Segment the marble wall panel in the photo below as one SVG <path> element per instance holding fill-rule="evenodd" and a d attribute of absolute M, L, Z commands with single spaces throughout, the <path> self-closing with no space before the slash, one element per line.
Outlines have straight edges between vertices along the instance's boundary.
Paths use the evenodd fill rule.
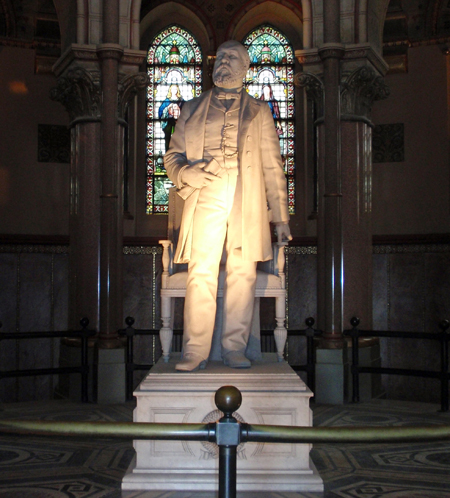
<path fill-rule="evenodd" d="M 384 254 L 374 254 L 373 257 L 373 329 L 378 330 L 388 330 L 389 312 L 389 279 L 388 256 Z M 361 328 L 370 328 L 370 324 L 361 324 Z"/>
<path fill-rule="evenodd" d="M 386 251 L 373 255 L 373 328 L 378 330 L 436 331 L 439 321 L 450 316 L 450 253 L 430 250 L 426 251 L 404 252 Z M 3 323 L 2 331 L 63 330 L 67 328 L 68 293 L 68 254 L 18 252 L 13 254 L 0 253 L 0 319 Z M 160 311 L 160 279 L 162 271 L 161 255 L 157 248 L 144 248 L 140 253 L 124 255 L 124 316 L 134 316 L 136 328 L 157 329 L 161 328 Z M 287 257 L 288 301 L 288 326 L 292 330 L 305 328 L 305 319 L 310 316 L 317 319 L 316 255 L 299 248 L 290 248 Z M 59 340 L 42 339 L 35 341 L 3 341 L 0 345 L 0 359 L 3 369 L 50 367 L 58 363 Z M 439 362 L 438 344 L 430 341 L 418 341 L 394 339 L 381 339 L 381 354 L 383 366 L 407 368 L 437 369 Z M 439 402 L 439 383 L 435 380 L 390 375 L 383 378 L 383 386 L 389 398 Z M 0 382 L 0 401 L 11 401 L 51 397 L 54 383 L 51 376 L 19 379 L 5 379 Z M 153 363 L 160 355 L 159 337 L 140 336 L 135 338 L 134 348 L 136 361 L 143 364 Z M 291 337 L 288 342 L 288 357 L 291 364 L 306 363 L 305 339 Z M 261 302 L 261 327 L 271 330 L 274 326 L 273 298 Z M 175 328 L 182 328 L 183 299 L 177 299 L 175 310 Z M 264 347 L 270 349 L 274 347 L 271 336 Z M 136 385 L 144 373 L 136 372 Z"/>
<path fill-rule="evenodd" d="M 390 274 L 389 292 L 390 296 L 389 317 L 389 326 L 391 330 L 418 331 L 424 330 L 424 313 L 425 285 L 426 277 L 425 272 L 424 253 L 409 253 L 405 254 L 393 254 L 389 255 Z"/>
<path fill-rule="evenodd" d="M 17 290 L 17 265 L 19 255 L 0 253 L 0 273 L 1 277 L 0 290 L 0 320 L 2 324 L 0 331 L 5 332 L 12 332 L 16 331 L 17 323 L 17 305 L 18 301 Z M 16 341 L 12 340 L 3 340 L 0 344 L 0 361 L 1 369 L 5 371 L 17 369 L 17 355 L 18 349 Z M 2 379 L 0 382 L 0 400 L 15 400 L 17 391 L 17 379 Z"/>
<path fill-rule="evenodd" d="M 68 288 L 68 254 L 49 251 L 42 253 L 36 248 L 23 251 L 17 249 L 13 254 L 0 253 L 1 283 L 0 287 L 1 313 L 5 315 L 3 331 L 13 332 L 17 330 L 21 332 L 55 330 L 67 330 Z M 2 343 L 0 350 L 2 369 L 9 370 L 56 367 L 59 363 L 59 339 L 37 339 L 23 341 L 9 340 Z M 0 400 L 11 401 L 52 398 L 54 385 L 57 381 L 56 376 L 36 376 L 13 379 L 5 379 L 0 384 Z"/>
<path fill-rule="evenodd" d="M 157 329 L 161 328 L 160 311 L 160 283 L 162 270 L 161 255 L 151 248 L 146 248 L 141 250 L 139 254 L 126 254 L 124 258 L 124 317 L 132 316 L 135 320 L 134 329 Z M 141 335 L 134 338 L 133 350 L 135 364 L 154 364 L 161 355 L 160 341 L 158 337 Z M 135 371 L 134 376 L 134 386 L 137 386 L 147 372 L 142 371 Z"/>
<path fill-rule="evenodd" d="M 52 285 L 53 267 L 53 254 L 34 254 L 22 253 L 20 261 L 20 280 L 19 291 L 20 307 L 19 330 L 28 332 L 53 330 L 53 289 Z M 34 340 L 24 340 L 20 342 L 19 369 L 29 369 L 49 367 L 54 363 L 53 341 L 49 339 L 38 339 Z M 53 378 L 49 376 L 34 376 L 32 377 L 24 377 L 19 379 L 19 400 L 47 399 L 53 393 Z"/>
<path fill-rule="evenodd" d="M 154 293 L 153 284 L 154 275 L 153 264 L 153 255 L 141 254 L 134 255 L 126 255 L 124 259 L 124 317 L 132 316 L 135 321 L 134 327 L 142 329 L 151 329 L 153 322 Z"/>
<path fill-rule="evenodd" d="M 68 254 L 58 254 L 54 256 L 53 279 L 53 315 L 54 329 L 58 331 L 68 330 L 69 296 L 69 283 L 68 279 L 69 271 L 69 259 Z"/>
<path fill-rule="evenodd" d="M 449 310 L 449 254 L 440 252 L 427 252 L 415 250 L 415 252 L 374 255 L 374 330 L 394 330 L 426 332 L 438 331 L 437 325 Z M 391 339 L 381 339 L 381 351 L 382 365 L 387 367 L 417 369 L 434 371 L 439 368 L 440 362 L 439 344 L 435 341 L 425 340 L 389 338 Z M 382 378 L 384 390 L 389 399 L 421 400 L 429 402 L 440 402 L 440 388 L 437 380 L 393 375 L 389 375 Z"/>
<path fill-rule="evenodd" d="M 313 317 L 317 321 L 317 284 L 316 280 L 317 268 L 317 256 L 314 254 L 288 254 L 288 303 L 289 309 L 288 324 L 290 329 L 303 329 L 306 327 L 305 322 L 306 318 Z"/>
<path fill-rule="evenodd" d="M 292 330 L 306 329 L 305 320 L 310 317 L 314 318 L 317 326 L 317 284 L 316 280 L 317 264 L 317 256 L 314 254 L 300 254 L 295 252 L 293 247 L 287 256 L 288 288 L 288 328 Z M 288 340 L 288 346 L 287 357 L 290 364 L 295 365 L 302 365 L 306 364 L 306 339 L 303 337 L 290 337 Z"/>
<path fill-rule="evenodd" d="M 450 253 L 429 253 L 424 255 L 425 261 L 425 272 L 427 277 L 425 291 L 426 300 L 425 303 L 425 325 L 427 329 L 431 329 L 436 328 L 436 324 L 440 323 L 444 319 L 450 320 Z"/>

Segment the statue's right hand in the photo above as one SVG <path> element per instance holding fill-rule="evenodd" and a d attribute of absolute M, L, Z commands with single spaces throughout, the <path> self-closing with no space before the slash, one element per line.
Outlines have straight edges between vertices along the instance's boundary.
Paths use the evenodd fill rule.
<path fill-rule="evenodd" d="M 184 169 L 181 175 L 181 180 L 183 183 L 195 188 L 202 188 L 208 185 L 213 181 L 217 180 L 219 177 L 213 174 L 208 172 L 203 169 L 206 165 L 206 163 L 198 163 Z"/>

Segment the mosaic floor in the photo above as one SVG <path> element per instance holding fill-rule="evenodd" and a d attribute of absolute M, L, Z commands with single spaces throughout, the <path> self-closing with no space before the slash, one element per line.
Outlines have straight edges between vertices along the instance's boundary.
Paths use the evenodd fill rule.
<path fill-rule="evenodd" d="M 131 441 L 110 439 L 84 440 L 5 435 L 0 437 L 0 498 L 215 498 L 218 494 L 193 492 L 150 492 L 136 491 L 120 492 L 121 480 L 134 453 Z M 450 442 L 429 444 L 355 445 L 315 445 L 311 453 L 312 458 L 324 481 L 325 493 L 241 493 L 238 498 L 450 498 Z M 439 413 L 437 405 L 381 400 L 375 400 L 357 405 L 329 406 L 313 406 L 315 425 L 331 426 L 358 425 L 405 425 L 450 424 L 450 414 Z M 94 421 L 131 421 L 133 403 L 103 406 L 90 404 L 83 405 L 64 401 L 37 403 L 0 404 L 0 418 Z"/>

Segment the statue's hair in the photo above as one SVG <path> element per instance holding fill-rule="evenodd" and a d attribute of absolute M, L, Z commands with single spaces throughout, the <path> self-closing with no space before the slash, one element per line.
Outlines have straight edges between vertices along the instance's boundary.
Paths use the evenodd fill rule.
<path fill-rule="evenodd" d="M 238 50 L 241 57 L 244 63 L 246 64 L 247 68 L 250 66 L 250 58 L 247 49 L 239 42 L 235 40 L 228 40 L 223 43 L 218 47 L 217 52 L 218 52 L 223 48 L 234 48 Z"/>

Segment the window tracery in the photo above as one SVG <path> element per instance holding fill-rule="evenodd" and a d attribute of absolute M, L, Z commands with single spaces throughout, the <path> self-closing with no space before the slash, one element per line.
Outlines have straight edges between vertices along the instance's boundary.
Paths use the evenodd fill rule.
<path fill-rule="evenodd" d="M 294 75 L 294 52 L 287 38 L 276 29 L 268 25 L 263 25 L 252 31 L 243 41 L 250 55 L 250 67 L 245 79 L 245 86 L 249 94 L 258 99 L 267 101 L 272 113 L 280 143 L 280 149 L 288 184 L 288 194 L 289 210 L 291 214 L 295 214 L 295 130 Z"/>
<path fill-rule="evenodd" d="M 148 49 L 147 60 L 147 69 L 150 81 L 147 90 L 147 135 L 146 142 L 147 152 L 146 156 L 147 174 L 147 214 L 168 213 L 168 190 L 172 185 L 166 174 L 163 164 L 163 157 L 168 148 L 169 142 L 184 103 L 189 100 L 200 95 L 202 90 L 202 55 L 199 45 L 193 36 L 179 26 L 173 25 L 163 31 L 156 36 Z"/>

